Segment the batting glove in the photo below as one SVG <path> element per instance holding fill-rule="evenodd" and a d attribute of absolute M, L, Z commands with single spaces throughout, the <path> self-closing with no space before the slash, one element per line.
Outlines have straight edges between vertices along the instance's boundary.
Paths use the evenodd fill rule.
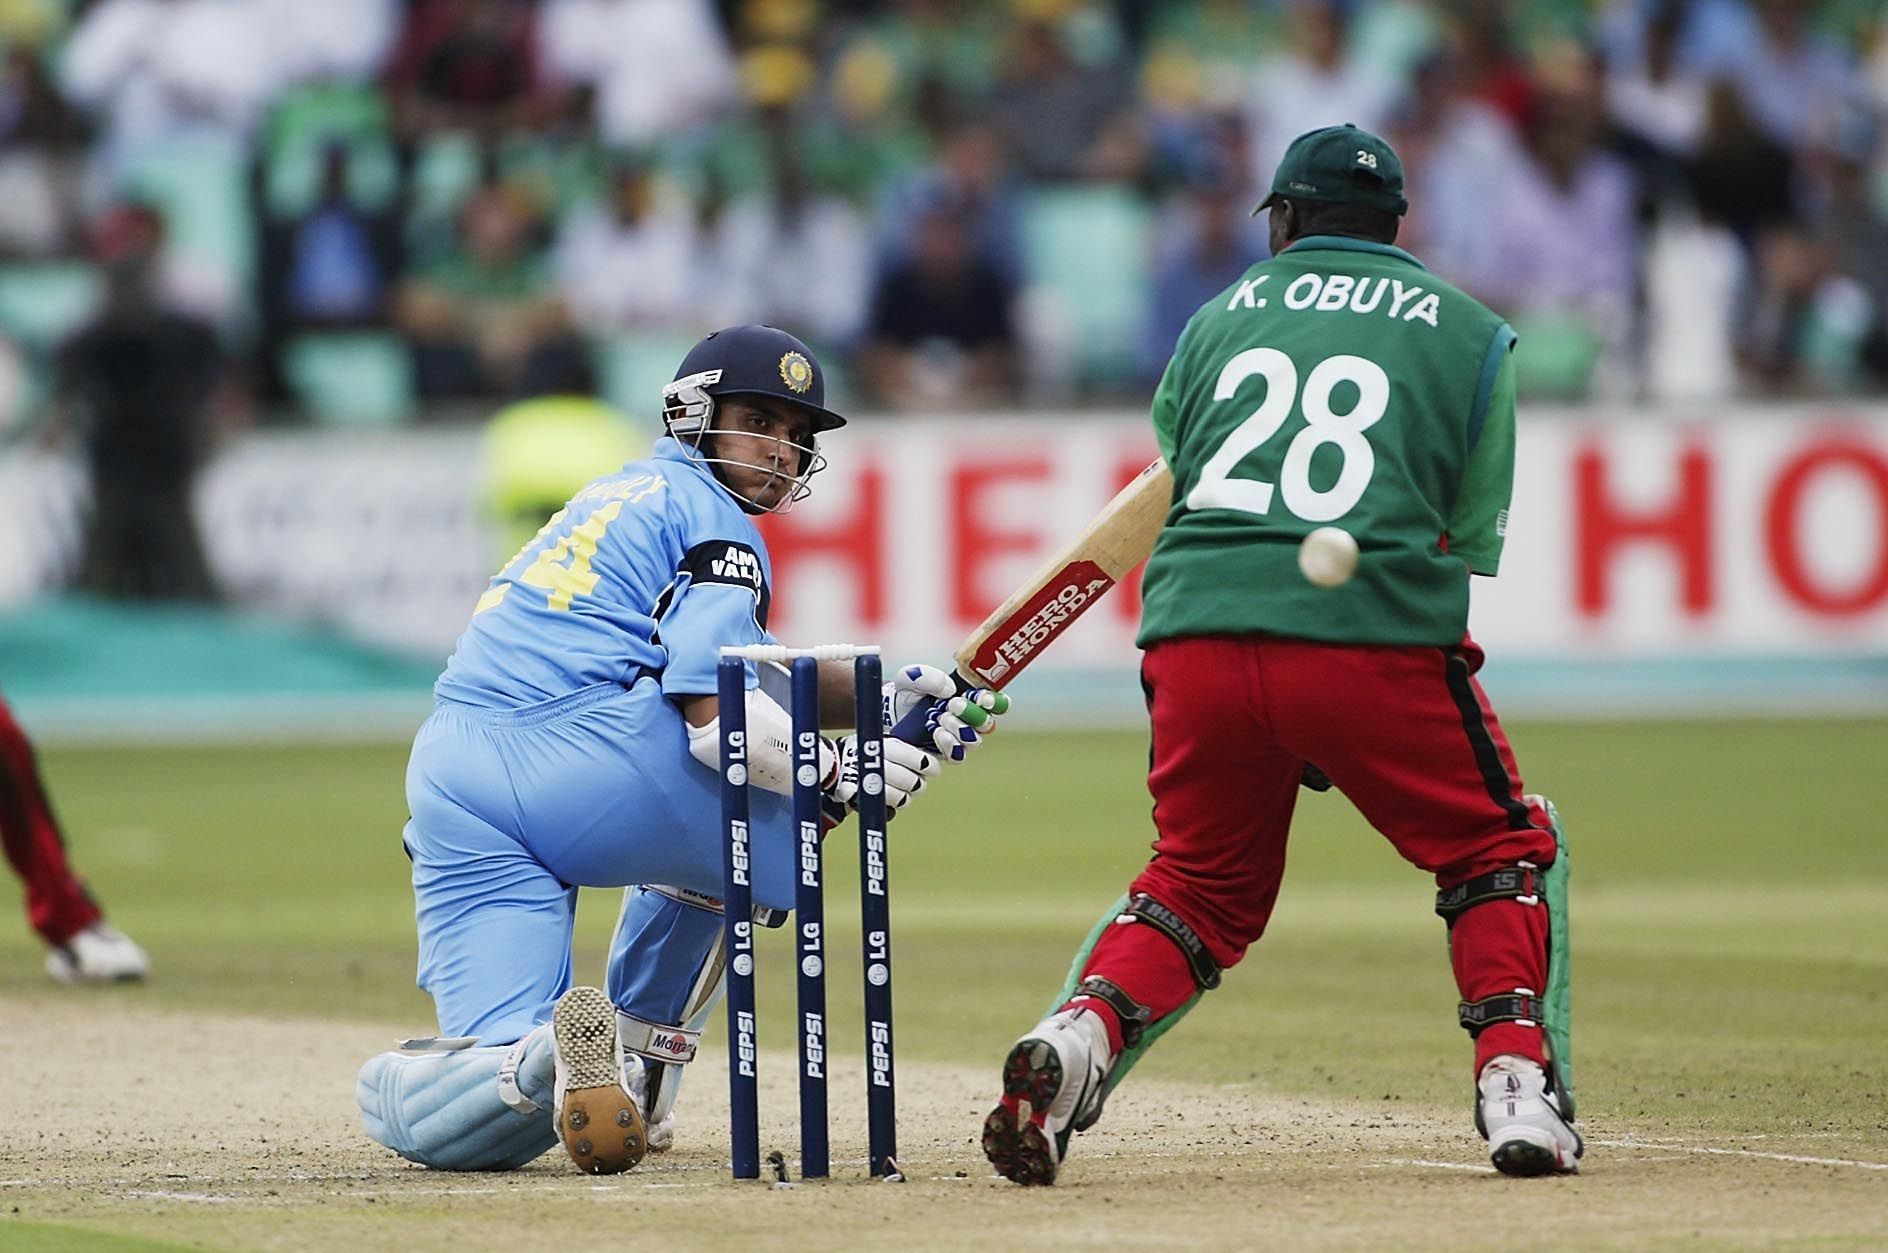
<path fill-rule="evenodd" d="M 901 667 L 882 689 L 883 718 L 886 736 L 936 752 L 944 762 L 961 763 L 982 738 L 995 733 L 998 718 L 1010 709 L 1009 697 L 998 691 L 973 687 L 960 692 L 949 674 L 933 666 L 915 664 Z"/>
<path fill-rule="evenodd" d="M 883 742 L 885 796 L 888 810 L 899 810 L 910 801 L 942 767 L 938 756 L 903 741 L 886 737 Z M 859 789 L 859 749 L 857 735 L 847 735 L 829 742 L 832 756 L 821 788 L 827 799 L 837 805 L 855 807 Z"/>

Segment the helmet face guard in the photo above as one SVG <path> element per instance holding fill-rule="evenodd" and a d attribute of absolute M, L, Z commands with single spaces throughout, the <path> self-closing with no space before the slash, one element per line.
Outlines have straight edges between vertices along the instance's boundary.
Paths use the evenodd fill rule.
<path fill-rule="evenodd" d="M 810 477 L 826 467 L 828 461 L 818 450 L 818 434 L 809 435 L 806 444 L 715 425 L 719 397 L 749 394 L 773 396 L 775 392 L 732 388 L 724 392 L 710 391 L 723 381 L 723 369 L 704 370 L 675 379 L 663 388 L 663 421 L 668 434 L 678 440 L 691 459 L 708 467 L 725 488 L 743 500 L 744 506 L 756 512 L 784 514 L 811 493 Z M 711 449 L 704 447 L 709 437 L 726 434 L 769 441 L 793 453 L 797 474 L 783 474 L 776 465 L 748 462 L 709 454 L 720 450 L 718 444 Z M 733 490 L 718 470 L 718 466 L 736 466 L 770 475 L 761 490 L 776 481 L 791 485 L 772 506 L 763 506 Z M 814 411 L 816 430 L 819 410 Z"/>

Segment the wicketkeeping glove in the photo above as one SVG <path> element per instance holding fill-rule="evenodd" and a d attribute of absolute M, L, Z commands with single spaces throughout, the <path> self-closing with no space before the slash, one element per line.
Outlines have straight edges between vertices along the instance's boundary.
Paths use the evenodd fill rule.
<path fill-rule="evenodd" d="M 925 749 L 935 750 L 945 762 L 960 763 L 982 738 L 996 732 L 998 718 L 1009 710 L 1010 700 L 1004 693 L 982 688 L 970 688 L 960 693 L 950 675 L 934 666 L 915 664 L 901 667 L 882 688 L 883 719 L 886 736 Z"/>

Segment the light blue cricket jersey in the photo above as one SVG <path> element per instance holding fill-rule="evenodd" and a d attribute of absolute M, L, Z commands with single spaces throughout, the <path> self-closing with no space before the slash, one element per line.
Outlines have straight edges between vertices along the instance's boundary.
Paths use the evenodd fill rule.
<path fill-rule="evenodd" d="M 773 641 L 766 629 L 772 566 L 754 522 L 704 466 L 688 458 L 676 439 L 658 439 L 651 455 L 585 487 L 494 577 L 435 687 L 436 696 L 476 706 L 507 709 L 531 705 L 601 683 L 631 684 L 642 672 L 658 674 L 668 695 L 714 694 L 720 647 Z"/>

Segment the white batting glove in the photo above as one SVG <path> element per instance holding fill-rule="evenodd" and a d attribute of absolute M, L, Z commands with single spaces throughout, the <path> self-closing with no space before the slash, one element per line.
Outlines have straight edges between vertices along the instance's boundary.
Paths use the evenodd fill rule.
<path fill-rule="evenodd" d="M 885 794 L 888 810 L 897 810 L 907 804 L 942 767 L 938 756 L 906 742 L 886 737 L 883 742 Z M 821 787 L 828 799 L 840 805 L 854 805 L 858 794 L 859 777 L 858 742 L 856 735 L 846 735 L 822 745 L 822 765 L 826 768 Z"/>
<path fill-rule="evenodd" d="M 1009 710 L 1009 697 L 990 689 L 972 688 L 959 694 L 955 681 L 945 671 L 921 663 L 901 667 L 883 687 L 883 714 L 886 737 L 934 750 L 947 763 L 961 763 L 981 739 L 997 730 L 997 718 Z"/>

